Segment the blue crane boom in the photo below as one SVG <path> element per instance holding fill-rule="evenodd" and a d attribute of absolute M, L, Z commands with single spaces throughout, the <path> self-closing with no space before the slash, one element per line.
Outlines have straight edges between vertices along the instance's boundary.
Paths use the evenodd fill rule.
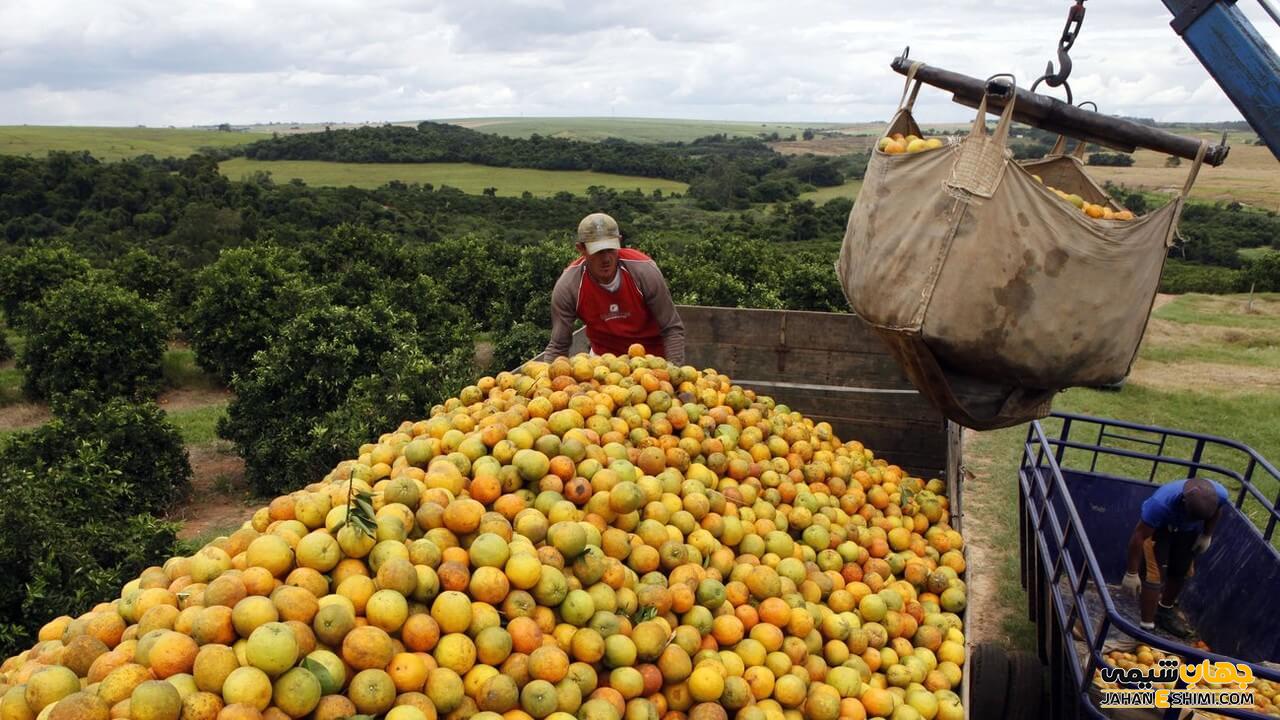
<path fill-rule="evenodd" d="M 1276 157 L 1280 160 L 1280 58 L 1233 0 L 1163 0 L 1164 5 L 1175 15 L 1171 25 Z M 1259 0 L 1270 16 L 1280 24 L 1280 19 L 1265 0 Z"/>

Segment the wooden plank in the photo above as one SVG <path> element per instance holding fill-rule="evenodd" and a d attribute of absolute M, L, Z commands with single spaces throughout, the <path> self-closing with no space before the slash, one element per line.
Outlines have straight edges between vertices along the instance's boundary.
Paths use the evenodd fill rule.
<path fill-rule="evenodd" d="M 781 345 L 796 348 L 884 354 L 888 352 L 877 334 L 862 320 L 853 314 L 779 310 L 678 306 L 688 338 L 711 344 L 759 345 L 769 347 Z"/>
<path fill-rule="evenodd" d="M 829 422 L 840 439 L 845 442 L 856 440 L 868 447 L 892 447 L 897 450 L 907 452 L 945 453 L 946 447 L 945 442 L 938 440 L 939 433 L 920 427 L 886 426 L 870 424 L 863 420 L 816 415 L 805 415 L 817 422 Z"/>
<path fill-rule="evenodd" d="M 907 432 L 894 428 L 880 428 L 860 423 L 841 424 L 833 418 L 813 418 L 830 422 L 839 438 L 846 442 L 855 440 L 890 460 L 906 455 L 918 455 L 928 457 L 931 465 L 936 466 L 939 475 L 945 470 L 944 462 L 946 447 L 944 442 L 936 441 L 936 434 L 915 432 Z"/>
<path fill-rule="evenodd" d="M 707 344 L 691 342 L 686 352 L 686 362 L 698 368 L 713 368 L 737 381 L 756 379 L 783 380 L 807 384 L 839 386 L 866 386 L 891 389 L 913 389 L 897 362 L 890 355 L 776 347 L 765 348 L 727 344 Z"/>
<path fill-rule="evenodd" d="M 918 394 L 905 392 L 887 392 L 872 390 L 859 390 L 848 388 L 808 388 L 757 382 L 749 385 L 759 393 L 766 394 L 798 411 L 808 414 L 821 412 L 830 415 L 848 418 L 862 418 L 882 422 L 912 422 L 928 426 L 940 431 L 944 428 L 942 417 L 937 410 L 928 405 Z"/>
<path fill-rule="evenodd" d="M 952 518 L 951 524 L 958 531 L 963 532 L 964 510 L 963 496 L 964 484 L 964 473 L 962 465 L 963 449 L 963 428 L 955 423 L 948 421 L 947 427 L 945 457 L 946 463 L 944 478 L 947 484 L 947 495 L 950 501 Z"/>

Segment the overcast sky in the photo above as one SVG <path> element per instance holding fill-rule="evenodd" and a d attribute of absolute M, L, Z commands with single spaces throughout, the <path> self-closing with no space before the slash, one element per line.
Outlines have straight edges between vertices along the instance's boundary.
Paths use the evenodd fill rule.
<path fill-rule="evenodd" d="M 1010 71 L 1028 85 L 1053 57 L 1070 0 L 918 0 L 912 3 L 857 0 L 658 0 L 623 2 L 612 0 L 306 0 L 191 2 L 180 0 L 0 0 L 0 124 L 189 125 L 218 123 L 395 121 L 483 116 L 615 116 L 829 122 L 887 119 L 898 98 L 901 79 L 887 64 L 907 44 L 916 59 L 974 76 Z M 1159 0 L 1090 0 L 1070 82 L 1078 99 L 1095 99 L 1102 111 L 1175 120 L 1237 120 L 1240 116 L 1169 26 L 1170 15 Z M 934 121 L 966 119 L 973 111 L 953 105 L 942 91 L 924 91 L 919 117 Z M 1280 33 L 1251 0 L 1239 4 L 1279 49 Z"/>

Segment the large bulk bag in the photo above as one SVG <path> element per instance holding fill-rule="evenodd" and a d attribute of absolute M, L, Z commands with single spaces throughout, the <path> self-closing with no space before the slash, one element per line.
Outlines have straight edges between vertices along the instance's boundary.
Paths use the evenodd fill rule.
<path fill-rule="evenodd" d="M 1047 415 L 1054 394 L 1065 387 L 1113 384 L 1127 376 L 1145 328 L 1175 225 L 1207 146 L 1203 143 L 1181 194 L 1165 207 L 1129 221 L 1093 219 L 1049 190 L 1047 185 L 1120 210 L 1085 173 L 1079 157 L 1063 153 L 1064 141 L 1047 158 L 1024 164 L 1014 161 L 1006 145 L 1014 104 L 1012 93 L 992 133 L 986 130 L 987 96 L 983 97 L 970 133 L 960 142 L 913 154 L 890 154 L 874 149 L 849 221 L 836 268 L 852 310 L 879 331 L 915 386 L 950 419 L 975 430 L 1005 427 Z M 912 83 L 917 64 L 908 73 L 903 100 L 886 133 L 922 134 L 910 111 L 920 86 Z"/>

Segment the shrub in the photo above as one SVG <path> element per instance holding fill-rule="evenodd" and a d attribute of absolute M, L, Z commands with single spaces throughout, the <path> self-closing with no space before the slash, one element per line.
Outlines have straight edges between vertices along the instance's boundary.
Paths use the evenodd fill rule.
<path fill-rule="evenodd" d="M 1241 283 L 1241 271 L 1229 268 L 1191 263 L 1174 260 L 1169 260 L 1166 264 L 1160 280 L 1159 292 L 1179 294 L 1192 292 L 1209 293 L 1231 293 L 1239 290 Z"/>
<path fill-rule="evenodd" d="M 831 262 L 824 262 L 822 258 L 814 254 L 800 254 L 789 258 L 784 268 L 780 292 L 784 307 L 792 309 L 832 312 L 849 312 L 849 306 Z"/>
<path fill-rule="evenodd" d="M 473 354 L 468 347 L 460 347 L 436 360 L 427 357 L 415 343 L 404 343 L 383 358 L 376 373 L 357 379 L 339 406 L 328 412 L 310 427 L 310 431 L 292 451 L 294 462 L 308 465 L 309 478 L 319 479 L 343 459 L 355 456 L 361 445 L 398 428 L 403 422 L 427 417 L 432 406 L 456 394 L 476 376 Z"/>
<path fill-rule="evenodd" d="M 9 344 L 7 334 L 0 328 L 0 362 L 4 362 L 14 358 L 14 351 L 11 345 Z"/>
<path fill-rule="evenodd" d="M 390 283 L 375 292 L 373 297 L 376 302 L 383 302 L 414 317 L 420 340 L 435 353 L 468 343 L 472 335 L 468 318 L 460 305 L 450 295 L 441 283 L 425 275 L 421 275 L 408 282 Z M 341 295 L 340 287 L 334 295 Z"/>
<path fill-rule="evenodd" d="M 316 291 L 303 273 L 301 260 L 294 252 L 272 246 L 225 249 L 214 263 L 200 271 L 195 280 L 195 294 L 188 318 L 188 337 L 201 367 L 229 383 L 235 374 L 247 372 L 255 353 L 266 347 L 282 325 L 297 314 L 301 308 L 313 303 Z"/>
<path fill-rule="evenodd" d="M 283 492 L 319 480 L 338 460 L 357 449 L 346 444 L 356 437 L 366 440 L 371 435 L 363 430 L 380 418 L 364 406 L 360 420 L 349 420 L 340 411 L 357 393 L 369 398 L 403 397 L 398 406 L 381 412 L 401 412 L 405 405 L 421 404 L 427 394 L 445 378 L 442 350 L 433 356 L 419 339 L 414 318 L 376 302 L 364 307 L 352 308 L 330 305 L 310 308 L 283 326 L 271 345 L 257 355 L 251 371 L 237 377 L 233 385 L 237 395 L 219 426 L 219 435 L 235 444 L 246 463 L 246 476 L 254 490 L 263 494 Z"/>
<path fill-rule="evenodd" d="M 49 437 L 43 430 L 13 436 L 0 450 L 0 574 L 6 579 L 0 586 L 0 651 L 6 656 L 31 644 L 39 627 L 57 615 L 83 613 L 102 599 L 118 594 L 120 586 L 147 566 L 161 562 L 173 552 L 177 526 L 143 512 L 126 510 L 130 491 L 105 442 L 71 436 Z M 60 452 L 51 462 L 45 458 L 46 446 L 57 441 Z"/>
<path fill-rule="evenodd" d="M 0 303 L 10 324 L 16 326 L 22 324 L 26 318 L 30 304 L 38 303 L 43 296 L 69 281 L 89 275 L 92 271 L 88 260 L 68 248 L 56 247 L 29 247 L 3 258 L 0 262 Z"/>
<path fill-rule="evenodd" d="M 77 282 L 67 283 L 49 294 L 32 310 L 25 345 L 18 364 L 25 371 L 24 392 L 33 399 L 48 399 L 53 401 L 76 390 L 82 390 L 99 397 L 143 397 L 154 393 L 163 378 L 161 362 L 171 326 L 156 304 L 143 300 L 134 292 L 100 282 Z"/>
<path fill-rule="evenodd" d="M 1240 284 L 1240 290 L 1249 290 L 1251 286 L 1256 292 L 1280 292 L 1280 251 L 1273 250 L 1264 253 L 1248 262 L 1244 267 Z"/>
<path fill-rule="evenodd" d="M 494 344 L 492 360 L 490 364 L 490 374 L 505 371 L 513 370 L 528 360 L 542 353 L 549 341 L 550 330 L 531 322 L 522 322 L 514 325 L 507 331 L 497 334 Z"/>
<path fill-rule="evenodd" d="M 111 266 L 112 275 L 117 284 L 136 293 L 144 299 L 160 302 L 165 302 L 185 272 L 176 262 L 160 258 L 139 247 L 135 247 L 115 260 Z"/>
<path fill-rule="evenodd" d="M 1086 165 L 1097 166 L 1112 166 L 1123 167 L 1132 166 L 1134 163 L 1132 156 L 1124 153 L 1115 153 L 1099 152 L 1089 154 L 1086 161 Z"/>
<path fill-rule="evenodd" d="M 181 435 L 160 408 L 153 402 L 134 404 L 122 398 L 114 398 L 100 404 L 86 392 L 81 391 L 66 397 L 59 407 L 59 414 L 36 432 L 43 440 L 40 457 L 48 464 L 54 463 L 64 444 L 64 437 L 101 442 L 107 452 L 111 466 L 121 472 L 121 481 L 125 487 L 121 511 L 163 513 L 188 495 L 192 476 L 188 455 Z"/>

